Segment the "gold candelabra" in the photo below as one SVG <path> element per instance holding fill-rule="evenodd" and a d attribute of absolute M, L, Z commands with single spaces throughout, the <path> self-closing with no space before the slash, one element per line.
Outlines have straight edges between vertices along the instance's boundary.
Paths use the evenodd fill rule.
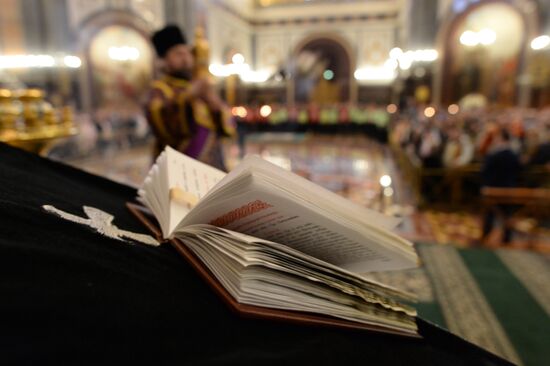
<path fill-rule="evenodd" d="M 17 91 L 6 89 L 0 89 L 0 141 L 26 150 L 37 154 L 46 155 L 53 145 L 61 139 L 76 135 L 78 131 L 74 123 L 73 113 L 70 107 L 53 108 L 51 104 L 44 100 L 44 92 L 39 89 L 28 89 Z"/>

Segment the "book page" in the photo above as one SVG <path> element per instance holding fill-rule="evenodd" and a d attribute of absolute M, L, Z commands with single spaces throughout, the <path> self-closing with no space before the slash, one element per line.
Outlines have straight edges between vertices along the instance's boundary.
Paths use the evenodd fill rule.
<path fill-rule="evenodd" d="M 254 172 L 273 184 L 293 195 L 301 197 L 306 200 L 313 200 L 319 206 L 328 207 L 336 212 L 340 216 L 346 216 L 352 220 L 358 217 L 372 225 L 390 230 L 394 229 L 401 221 L 400 219 L 388 216 L 383 214 L 358 205 L 304 178 L 290 172 L 267 161 L 256 155 L 247 155 L 239 165 L 229 173 L 226 176 L 208 195 L 212 197 L 224 195 L 226 186 L 231 185 L 241 176 Z M 322 200 L 317 199 L 322 196 Z"/>
<path fill-rule="evenodd" d="M 394 292 L 391 288 L 369 281 L 289 248 L 278 244 L 260 240 L 241 234 L 206 225 L 186 226 L 184 232 L 178 233 L 178 237 L 199 257 L 222 284 L 238 302 L 252 305 L 300 311 L 316 312 L 368 324 L 373 324 L 414 333 L 416 329 L 413 317 L 417 314 L 414 309 L 391 299 L 389 293 Z"/>
<path fill-rule="evenodd" d="M 226 173 L 219 170 L 180 153 L 169 147 L 166 148 L 167 158 L 168 189 L 178 188 L 187 193 L 194 196 L 199 200 L 215 185 L 225 177 Z M 171 233 L 177 225 L 189 212 L 192 208 L 192 204 L 186 204 L 175 200 L 171 200 L 170 205 L 169 227 L 168 232 Z"/>
<path fill-rule="evenodd" d="M 142 185 L 138 191 L 138 200 L 153 212 L 161 228 L 163 235 L 168 233 L 169 198 L 168 196 L 166 166 L 166 153 L 162 152 L 157 158 L 155 163 L 150 170 Z"/>
<path fill-rule="evenodd" d="M 354 272 L 359 272 L 411 268 L 417 266 L 415 253 L 410 254 L 383 244 L 393 240 L 404 240 L 389 232 L 374 230 L 367 234 L 358 232 L 333 217 L 326 217 L 303 203 L 290 200 L 263 189 L 258 185 L 247 189 L 245 194 L 233 195 L 224 201 L 216 200 L 215 205 L 203 207 L 199 210 L 194 210 L 184 221 L 185 225 L 200 224 L 207 224 L 254 236 L 263 239 L 283 244 L 330 263 Z"/>
<path fill-rule="evenodd" d="M 222 243 L 232 242 L 233 246 L 245 251 L 243 259 L 252 263 L 260 258 L 264 259 L 267 266 L 277 265 L 282 266 L 296 273 L 301 273 L 304 277 L 314 278 L 322 282 L 327 281 L 334 287 L 343 288 L 352 284 L 366 289 L 382 296 L 398 298 L 410 301 L 415 299 L 414 295 L 396 289 L 370 279 L 366 280 L 364 276 L 344 269 L 303 253 L 285 245 L 261 239 L 248 235 L 208 225 L 192 225 L 185 228 L 178 236 L 184 238 L 187 234 L 200 235 L 210 235 L 212 240 Z M 232 248 L 219 244 L 222 252 L 230 251 Z M 356 291 L 348 292 L 356 295 Z"/>

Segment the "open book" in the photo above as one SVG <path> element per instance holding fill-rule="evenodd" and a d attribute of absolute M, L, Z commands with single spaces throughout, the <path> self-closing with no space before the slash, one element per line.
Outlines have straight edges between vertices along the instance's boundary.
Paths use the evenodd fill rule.
<path fill-rule="evenodd" d="M 234 170 L 227 174 L 195 160 L 167 147 L 157 160 L 138 192 L 138 200 L 153 212 L 165 239 L 177 238 L 193 253 L 236 301 L 241 304 L 334 317 L 372 326 L 395 333 L 416 334 L 415 309 L 397 301 L 410 298 L 398 290 L 364 278 L 360 273 L 411 268 L 417 266 L 418 258 L 412 244 L 391 232 L 399 221 L 354 204 L 335 194 L 256 156 L 248 156 Z"/>

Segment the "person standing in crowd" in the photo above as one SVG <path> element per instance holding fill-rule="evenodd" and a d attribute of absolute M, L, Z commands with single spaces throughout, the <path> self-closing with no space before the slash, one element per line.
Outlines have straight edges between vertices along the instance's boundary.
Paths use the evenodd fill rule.
<path fill-rule="evenodd" d="M 159 79 L 154 81 L 148 94 L 145 107 L 147 119 L 156 138 L 154 154 L 155 158 L 165 147 L 169 146 L 193 158 L 197 159 L 222 170 L 226 170 L 219 140 L 221 136 L 234 134 L 231 116 L 225 104 L 215 92 L 206 76 L 193 79 L 194 58 L 190 47 L 187 43 L 184 33 L 176 25 L 169 25 L 154 33 L 152 37 L 152 42 L 159 57 L 164 75 Z"/>
<path fill-rule="evenodd" d="M 484 159 L 481 172 L 482 187 L 504 187 L 509 188 L 517 186 L 519 176 L 521 169 L 521 165 L 519 157 L 513 150 L 511 146 L 511 137 L 507 130 L 501 129 L 495 133 L 493 142 L 490 150 Z M 512 231 L 506 223 L 507 219 L 512 215 L 513 207 L 503 205 L 494 210 L 489 210 L 485 215 L 483 221 L 483 232 L 482 241 L 486 240 L 492 230 L 495 220 L 496 214 L 500 213 L 503 218 L 503 228 L 504 232 L 502 241 L 505 243 L 510 243 Z"/>
<path fill-rule="evenodd" d="M 422 132 L 418 148 L 418 155 L 422 161 L 423 167 L 430 168 L 440 168 L 442 165 L 441 157 L 444 144 L 443 143 L 443 139 L 440 128 L 436 125 L 434 121 L 429 121 L 426 127 Z"/>
<path fill-rule="evenodd" d="M 452 126 L 447 133 L 447 140 L 443 152 L 443 165 L 447 168 L 455 168 L 464 166 L 472 162 L 474 155 L 474 146 L 469 136 L 460 129 Z"/>
<path fill-rule="evenodd" d="M 543 126 L 543 128 L 537 129 L 536 132 L 538 139 L 538 144 L 534 150 L 532 154 L 528 159 L 528 165 L 546 165 L 550 170 L 550 126 Z"/>

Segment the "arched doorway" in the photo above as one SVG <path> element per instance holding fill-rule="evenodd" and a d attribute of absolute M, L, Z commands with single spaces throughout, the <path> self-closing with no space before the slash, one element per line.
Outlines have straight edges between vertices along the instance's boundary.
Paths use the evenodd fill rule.
<path fill-rule="evenodd" d="M 294 55 L 294 88 L 295 102 L 301 103 L 315 102 L 319 104 L 329 104 L 341 102 L 346 102 L 350 100 L 350 82 L 352 66 L 350 54 L 349 50 L 340 41 L 328 36 L 318 36 L 320 37 L 311 38 L 298 46 Z"/>
<path fill-rule="evenodd" d="M 452 20 L 444 32 L 444 55 L 441 91 L 441 101 L 445 104 L 456 103 L 467 94 L 478 93 L 484 95 L 491 104 L 506 106 L 515 105 L 518 101 L 518 78 L 522 70 L 528 26 L 525 21 L 524 16 L 513 6 L 506 2 L 496 2 L 483 3 L 471 6 Z"/>
<path fill-rule="evenodd" d="M 80 78 L 80 87 L 83 105 L 83 109 L 89 112 L 99 109 L 107 109 L 111 106 L 117 106 L 119 110 L 124 108 L 136 110 L 140 108 L 141 99 L 154 75 L 154 51 L 149 39 L 153 26 L 133 12 L 114 10 L 110 10 L 93 14 L 83 21 L 80 26 L 79 37 L 80 54 L 84 56 L 86 63 Z"/>
<path fill-rule="evenodd" d="M 89 51 L 89 58 L 94 108 L 104 109 L 114 107 L 118 109 L 124 108 L 133 109 L 140 109 L 140 102 L 150 83 L 152 76 L 153 54 L 150 46 L 146 39 L 138 32 L 130 27 L 118 25 L 110 25 L 97 32 L 90 42 Z"/>

